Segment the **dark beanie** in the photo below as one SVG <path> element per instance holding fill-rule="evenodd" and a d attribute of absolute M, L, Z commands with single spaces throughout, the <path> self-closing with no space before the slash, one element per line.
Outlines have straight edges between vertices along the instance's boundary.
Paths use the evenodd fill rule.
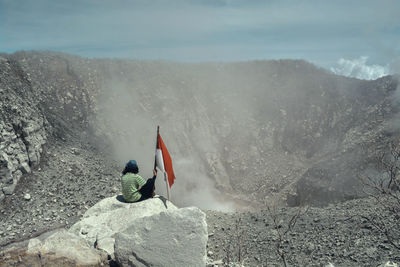
<path fill-rule="evenodd" d="M 122 173 L 125 174 L 129 172 L 130 173 L 135 173 L 135 174 L 139 172 L 139 169 L 136 161 L 134 160 L 130 160 L 130 161 L 126 163 L 125 168 Z"/>
<path fill-rule="evenodd" d="M 127 164 L 126 162 L 126 166 L 129 170 L 130 169 L 138 168 L 137 162 L 134 160 L 130 160 L 130 162 L 129 160 Z"/>

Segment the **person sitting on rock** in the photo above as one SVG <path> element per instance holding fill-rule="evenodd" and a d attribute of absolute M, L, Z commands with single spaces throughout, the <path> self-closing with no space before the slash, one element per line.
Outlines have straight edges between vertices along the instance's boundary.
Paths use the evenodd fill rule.
<path fill-rule="evenodd" d="M 155 185 L 155 181 L 157 174 L 157 170 L 153 170 L 153 177 L 148 179 L 147 182 L 138 174 L 139 170 L 136 160 L 130 160 L 126 165 L 122 173 L 122 191 L 123 197 L 126 202 L 138 202 L 150 198 L 154 196 Z"/>

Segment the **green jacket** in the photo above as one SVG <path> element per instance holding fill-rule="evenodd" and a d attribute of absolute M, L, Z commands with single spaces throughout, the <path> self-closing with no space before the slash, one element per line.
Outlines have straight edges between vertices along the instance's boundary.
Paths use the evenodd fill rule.
<path fill-rule="evenodd" d="M 126 173 L 126 174 L 122 176 L 122 181 L 121 179 L 122 185 L 122 191 L 125 201 L 130 202 L 134 202 L 138 201 L 141 197 L 141 195 L 139 191 L 138 192 L 138 188 L 143 186 L 146 182 L 140 175 L 132 173 Z"/>

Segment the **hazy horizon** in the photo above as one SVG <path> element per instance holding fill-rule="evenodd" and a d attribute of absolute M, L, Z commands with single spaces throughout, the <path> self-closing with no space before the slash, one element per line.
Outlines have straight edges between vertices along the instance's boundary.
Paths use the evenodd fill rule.
<path fill-rule="evenodd" d="M 192 1 L 172 0 L 167 2 L 159 0 L 147 1 L 94 1 L 90 0 L 62 2 L 46 0 L 31 1 L 27 0 L 21 1 L 0 0 L 0 52 L 12 53 L 21 50 L 45 50 L 58 51 L 93 58 L 121 58 L 145 60 L 160 60 L 182 62 L 226 62 L 279 59 L 304 59 L 316 65 L 348 76 L 371 79 L 393 72 L 393 64 L 399 59 L 400 51 L 394 44 L 400 42 L 400 22 L 397 18 L 400 2 L 391 0 L 381 1 L 296 1 L 296 7 L 291 1 L 248 1 L 238 0 Z"/>

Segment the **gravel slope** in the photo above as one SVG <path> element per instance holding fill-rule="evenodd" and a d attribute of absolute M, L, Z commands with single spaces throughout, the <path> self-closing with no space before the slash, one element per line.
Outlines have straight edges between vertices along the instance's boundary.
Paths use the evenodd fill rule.
<path fill-rule="evenodd" d="M 44 150 L 41 163 L 33 172 L 22 177 L 13 194 L 6 197 L 0 204 L 0 247 L 11 242 L 31 237 L 54 228 L 67 227 L 73 223 L 91 206 L 102 199 L 116 194 L 120 186 L 120 167 L 116 166 L 114 161 L 107 159 L 106 155 L 85 144 L 77 142 L 55 142 Z"/>
<path fill-rule="evenodd" d="M 299 217 L 295 226 L 286 236 L 283 241 L 284 253 L 290 266 L 324 266 L 330 262 L 336 266 L 377 266 L 390 260 L 400 263 L 400 251 L 388 243 L 383 234 L 361 216 L 369 217 L 376 215 L 384 218 L 389 216 L 377 206 L 373 199 L 360 199 L 322 208 L 311 207 L 304 215 Z M 244 266 L 282 266 L 282 261 L 277 252 L 276 245 L 279 239 L 272 219 L 273 215 L 267 210 L 256 212 L 232 213 L 225 213 L 213 211 L 207 211 L 207 217 L 209 236 L 208 246 L 209 258 L 227 261 L 227 251 L 230 251 L 230 260 L 234 262 L 238 261 L 238 250 L 241 246 L 241 257 L 244 261 Z M 278 209 L 274 216 L 278 219 L 279 231 L 284 231 L 287 227 L 289 219 L 298 211 L 297 207 Z M 400 226 L 398 222 L 394 225 Z"/>

